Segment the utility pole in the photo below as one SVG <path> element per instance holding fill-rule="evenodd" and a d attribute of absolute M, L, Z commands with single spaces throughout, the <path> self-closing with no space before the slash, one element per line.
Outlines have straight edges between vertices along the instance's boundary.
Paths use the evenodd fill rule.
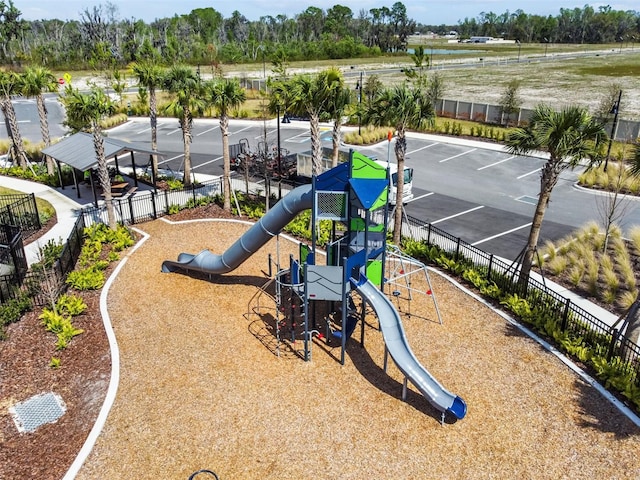
<path fill-rule="evenodd" d="M 363 73 L 364 72 L 360 71 L 359 80 L 356 87 L 357 88 L 359 93 L 358 96 L 359 107 L 358 114 L 358 134 L 361 135 L 361 109 L 362 99 L 363 77 Z"/>
<path fill-rule="evenodd" d="M 614 117 L 611 134 L 609 139 L 607 153 L 605 160 L 604 171 L 607 172 L 608 163 L 613 141 L 616 133 L 621 100 L 622 92 L 620 89 L 617 101 L 614 104 L 610 112 L 610 113 L 614 113 Z"/>

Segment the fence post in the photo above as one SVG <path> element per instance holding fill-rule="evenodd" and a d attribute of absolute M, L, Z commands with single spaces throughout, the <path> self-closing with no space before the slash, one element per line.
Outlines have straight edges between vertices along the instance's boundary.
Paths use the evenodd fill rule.
<path fill-rule="evenodd" d="M 156 199 L 155 195 L 152 191 L 151 196 L 151 200 L 153 216 L 154 219 L 157 219 Z"/>
<path fill-rule="evenodd" d="M 136 223 L 135 219 L 134 214 L 132 199 L 134 197 L 130 196 L 128 198 L 127 204 L 128 202 L 129 211 L 131 220 L 131 224 L 135 224 Z"/>
<path fill-rule="evenodd" d="M 614 351 L 620 335 L 620 333 L 618 329 L 613 329 L 612 336 L 607 355 L 607 361 L 610 361 L 613 356 Z"/>
<path fill-rule="evenodd" d="M 563 313 L 561 327 L 561 331 L 564 332 L 566 331 L 568 320 L 569 313 L 569 309 L 571 302 L 571 301 L 568 297 L 566 300 L 565 307 Z"/>
<path fill-rule="evenodd" d="M 489 261 L 488 269 L 487 274 L 487 279 L 490 280 L 491 280 L 492 269 L 494 256 L 493 254 L 490 254 Z"/>
<path fill-rule="evenodd" d="M 192 190 L 192 194 L 194 203 L 194 206 L 196 206 L 196 192 L 195 194 L 196 189 L 195 184 L 192 184 L 191 186 Z"/>
<path fill-rule="evenodd" d="M 169 214 L 168 194 L 168 191 L 166 190 L 164 190 L 165 206 L 165 214 Z"/>
<path fill-rule="evenodd" d="M 459 256 L 460 244 L 461 240 L 459 236 L 457 239 L 455 257 L 454 255 L 454 259 L 457 263 Z"/>
<path fill-rule="evenodd" d="M 37 228 L 39 231 L 42 227 L 42 226 L 38 212 L 36 200 L 35 195 L 34 193 L 31 193 L 30 196 L 32 208 L 33 211 L 36 212 Z"/>
<path fill-rule="evenodd" d="M 9 217 L 9 222 L 7 222 L 11 225 L 16 225 L 16 224 L 10 204 L 8 204 L 6 208 L 7 208 L 7 212 Z"/>
<path fill-rule="evenodd" d="M 430 241 L 431 233 L 431 223 L 429 223 L 428 226 L 427 244 L 428 245 L 432 244 L 431 243 Z"/>

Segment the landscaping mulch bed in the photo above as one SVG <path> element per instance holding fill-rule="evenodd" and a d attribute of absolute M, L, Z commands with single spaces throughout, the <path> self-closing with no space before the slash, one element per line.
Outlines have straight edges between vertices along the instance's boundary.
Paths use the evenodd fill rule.
<path fill-rule="evenodd" d="M 468 402 L 468 414 L 462 421 L 440 424 L 440 414 L 410 385 L 406 403 L 401 400 L 403 377 L 391 361 L 386 374 L 383 370 L 384 347 L 374 314 L 367 315 L 364 349 L 358 344 L 360 325 L 349 341 L 345 366 L 339 365 L 339 348 L 330 348 L 321 340 L 314 340 L 312 362 L 305 362 L 296 354 L 303 344 L 282 341 L 278 358 L 273 330 L 273 304 L 264 294 L 259 299 L 262 315 L 251 314 L 266 280 L 267 253 L 285 259 L 298 248 L 288 240 L 272 241 L 232 273 L 222 276 L 193 278 L 179 273 L 164 274 L 159 271 L 163 259 L 175 260 L 180 252 L 196 253 L 204 248 L 221 253 L 249 227 L 233 222 L 192 222 L 177 224 L 159 220 L 138 226 L 150 237 L 128 260 L 109 292 L 108 308 L 120 349 L 121 375 L 117 396 L 104 429 L 77 478 L 186 478 L 201 467 L 213 470 L 223 479 L 246 478 L 636 478 L 640 477 L 639 429 L 557 359 L 488 308 L 440 276 L 430 275 L 444 324 L 439 325 L 431 296 L 416 294 L 410 303 L 405 293 L 393 302 L 401 311 L 408 340 L 417 357 L 442 384 Z M 43 376 L 41 388 L 25 381 L 5 395 L 5 366 L 18 369 L 19 359 L 9 366 L 2 343 L 2 430 L 0 478 L 60 478 L 78 451 L 80 441 L 67 448 L 67 438 L 83 437 L 92 425 L 107 387 L 110 362 L 100 355 L 105 347 L 90 342 L 88 332 L 99 331 L 97 318 L 69 346 L 88 358 L 73 371 L 71 360 L 63 357 L 61 370 L 49 370 L 50 349 L 37 354 L 41 361 L 23 360 L 34 364 L 33 371 L 11 377 L 16 381 L 24 375 Z M 68 405 L 79 404 L 56 423 L 20 436 L 7 418 L 5 399 L 23 400 L 29 394 L 52 390 L 60 393 Z M 17 331 L 28 328 L 23 322 L 11 326 L 9 343 Z M 415 279 L 413 286 L 426 292 L 424 280 Z M 9 356 L 22 354 L 17 344 Z M 91 404 L 89 391 L 101 399 Z M 184 213 L 183 219 L 194 219 L 193 213 Z M 20 342 L 30 344 L 30 336 Z"/>

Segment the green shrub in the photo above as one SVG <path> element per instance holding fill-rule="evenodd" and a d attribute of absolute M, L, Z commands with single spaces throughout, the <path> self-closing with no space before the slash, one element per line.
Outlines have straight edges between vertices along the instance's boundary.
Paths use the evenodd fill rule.
<path fill-rule="evenodd" d="M 172 178 L 166 180 L 169 190 L 176 190 L 183 189 L 184 187 L 182 180 Z"/>
<path fill-rule="evenodd" d="M 82 314 L 88 307 L 87 305 L 81 297 L 74 295 L 62 294 L 56 303 L 56 307 L 58 312 L 63 315 L 76 316 Z"/>
<path fill-rule="evenodd" d="M 50 269 L 59 258 L 64 248 L 64 243 L 62 239 L 56 241 L 50 238 L 45 245 L 40 248 L 40 253 L 41 257 L 40 262 L 43 266 Z"/>
<path fill-rule="evenodd" d="M 21 293 L 14 299 L 7 300 L 4 304 L 0 305 L 0 339 L 5 339 L 5 334 L 4 327 L 12 323 L 19 321 L 23 314 L 32 309 L 30 297 L 25 293 Z"/>
<path fill-rule="evenodd" d="M 80 270 L 75 270 L 68 275 L 66 283 L 75 289 L 80 291 L 101 289 L 105 282 L 105 275 L 103 271 L 92 267 L 88 267 Z"/>

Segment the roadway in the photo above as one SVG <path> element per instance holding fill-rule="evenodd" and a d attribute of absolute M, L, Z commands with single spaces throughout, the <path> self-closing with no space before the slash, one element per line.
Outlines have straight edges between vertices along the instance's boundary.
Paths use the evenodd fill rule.
<path fill-rule="evenodd" d="M 540 170 L 545 160 L 541 158 L 513 156 L 494 144 L 411 133 L 408 139 L 406 165 L 414 168 L 413 199 L 406 207 L 407 214 L 435 226 L 480 248 L 509 259 L 515 259 L 526 242 L 540 186 Z M 539 245 L 543 245 L 546 240 L 557 240 L 592 220 L 602 223 L 602 211 L 608 197 L 579 189 L 575 186 L 577 171 L 564 171 L 555 188 L 543 223 Z M 195 119 L 191 148 L 194 173 L 209 175 L 222 175 L 222 146 L 218 120 Z M 166 155 L 159 163 L 162 168 L 180 171 L 183 166 L 183 147 L 181 130 L 176 119 L 160 118 L 158 124 L 158 149 Z M 252 150 L 257 150 L 259 141 L 273 147 L 277 144 L 276 120 L 261 121 L 231 120 L 229 141 L 232 145 L 246 139 Z M 280 126 L 281 146 L 294 154 L 311 149 L 308 122 L 294 122 Z M 135 118 L 125 124 L 110 130 L 108 136 L 150 147 L 150 129 L 148 118 Z M 20 99 L 15 106 L 23 137 L 36 142 L 41 138 L 34 101 Z M 60 122 L 64 112 L 53 98 L 47 104 L 51 120 L 52 136 L 59 136 L 65 131 Z M 389 153 L 394 162 L 393 143 L 384 142 L 359 149 L 362 153 L 385 160 Z M 631 225 L 640 225 L 640 212 L 636 198 L 628 201 L 622 226 L 626 232 Z M 331 132 L 328 126 L 322 130 L 323 145 L 331 146 Z M 6 138 L 5 131 L 0 136 Z"/>

